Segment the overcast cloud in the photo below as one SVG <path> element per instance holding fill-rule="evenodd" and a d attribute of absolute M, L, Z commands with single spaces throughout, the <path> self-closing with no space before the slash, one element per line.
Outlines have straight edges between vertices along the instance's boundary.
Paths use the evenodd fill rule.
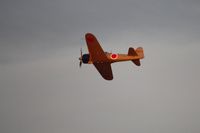
<path fill-rule="evenodd" d="M 0 6 L 0 102 L 0 132 L 3 133 L 74 133 L 131 133 L 135 132 L 140 133 L 200 133 L 200 108 L 199 104 L 200 100 L 199 93 L 200 69 L 199 53 L 200 45 L 200 0 L 84 0 L 2 0 Z M 143 66 L 137 67 L 131 62 L 125 62 L 112 64 L 114 79 L 113 81 L 105 81 L 99 74 L 92 65 L 84 65 L 79 69 L 79 64 L 80 48 L 82 47 L 84 52 L 88 52 L 84 39 L 84 34 L 90 32 L 95 34 L 105 51 L 120 53 L 127 53 L 129 47 L 144 47 L 145 57 L 141 62 Z"/>

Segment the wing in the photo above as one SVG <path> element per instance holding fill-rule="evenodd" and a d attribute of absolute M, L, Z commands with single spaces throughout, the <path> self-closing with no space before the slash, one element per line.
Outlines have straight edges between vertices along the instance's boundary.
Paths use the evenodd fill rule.
<path fill-rule="evenodd" d="M 108 59 L 100 45 L 96 38 L 93 34 L 89 33 L 88 32 L 85 36 L 86 41 L 88 49 L 90 56 L 92 62 L 100 62 L 107 61 Z"/>
<path fill-rule="evenodd" d="M 104 63 L 93 63 L 96 68 L 103 78 L 107 80 L 112 80 L 113 78 L 112 69 L 111 68 L 111 64 L 106 62 Z"/>

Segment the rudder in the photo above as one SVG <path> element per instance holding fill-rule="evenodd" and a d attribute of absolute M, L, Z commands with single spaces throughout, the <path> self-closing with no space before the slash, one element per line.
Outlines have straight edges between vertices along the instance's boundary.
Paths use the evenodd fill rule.
<path fill-rule="evenodd" d="M 142 47 L 138 47 L 136 50 L 137 55 L 141 58 L 139 59 L 143 59 L 144 57 L 144 52 Z"/>
<path fill-rule="evenodd" d="M 139 56 L 138 53 L 133 49 L 135 48 L 130 47 L 128 51 L 128 55 L 131 56 Z M 138 59 L 134 59 L 136 60 L 131 60 L 135 65 L 140 66 L 141 64 L 140 65 L 140 60 Z M 136 51 L 138 49 L 137 47 Z"/>

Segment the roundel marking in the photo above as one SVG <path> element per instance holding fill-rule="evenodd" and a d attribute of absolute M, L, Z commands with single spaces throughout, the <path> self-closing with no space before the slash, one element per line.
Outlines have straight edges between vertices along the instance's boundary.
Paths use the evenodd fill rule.
<path fill-rule="evenodd" d="M 111 56 L 111 59 L 117 59 L 118 58 L 118 54 L 111 54 L 110 58 Z"/>

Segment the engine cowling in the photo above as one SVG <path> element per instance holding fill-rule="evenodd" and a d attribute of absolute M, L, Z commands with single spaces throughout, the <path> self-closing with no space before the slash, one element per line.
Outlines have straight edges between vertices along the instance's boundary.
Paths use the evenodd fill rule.
<path fill-rule="evenodd" d="M 82 57 L 83 64 L 84 62 L 86 65 L 89 61 L 90 55 L 88 54 L 84 54 Z"/>

